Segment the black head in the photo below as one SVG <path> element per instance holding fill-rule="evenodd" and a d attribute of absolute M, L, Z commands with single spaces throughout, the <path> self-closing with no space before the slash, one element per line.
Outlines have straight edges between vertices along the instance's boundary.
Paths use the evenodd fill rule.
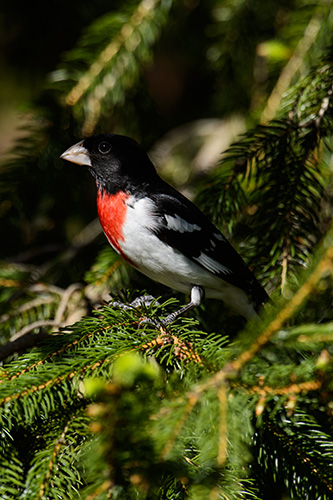
<path fill-rule="evenodd" d="M 96 179 L 98 187 L 104 189 L 110 193 L 114 193 L 120 190 L 127 190 L 134 184 L 148 183 L 157 178 L 157 173 L 147 154 L 136 141 L 126 136 L 111 134 L 103 134 L 90 137 L 74 145 L 61 155 L 62 158 L 78 164 L 87 166 L 92 174 Z"/>

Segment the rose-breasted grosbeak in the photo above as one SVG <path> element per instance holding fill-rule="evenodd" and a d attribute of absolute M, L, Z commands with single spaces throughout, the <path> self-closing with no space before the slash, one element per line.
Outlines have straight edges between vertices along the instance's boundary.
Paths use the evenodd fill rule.
<path fill-rule="evenodd" d="M 60 157 L 66 160 L 87 167 L 95 178 L 97 187 L 97 206 L 99 218 L 104 232 L 112 247 L 128 262 L 148 277 L 178 291 L 191 294 L 191 301 L 178 311 L 170 314 L 162 323 L 168 324 L 184 312 L 200 304 L 204 297 L 220 299 L 237 312 L 249 319 L 255 315 L 261 305 L 269 299 L 267 294 L 239 255 L 222 234 L 196 206 L 160 178 L 148 156 L 138 143 L 132 139 L 121 135 L 97 135 L 83 140 L 66 150 Z"/>

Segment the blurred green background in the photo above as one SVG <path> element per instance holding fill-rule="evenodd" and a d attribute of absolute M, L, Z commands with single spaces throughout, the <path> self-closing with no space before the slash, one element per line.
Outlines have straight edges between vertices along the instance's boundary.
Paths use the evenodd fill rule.
<path fill-rule="evenodd" d="M 261 117 L 273 118 L 282 95 L 278 92 L 277 105 L 268 100 L 277 83 L 282 81 L 282 91 L 306 73 L 323 51 L 331 36 L 332 13 L 327 2 L 258 0 L 197 0 L 89 1 L 21 2 L 2 2 L 0 9 L 0 227 L 1 236 L 0 258 L 25 265 L 42 266 L 46 278 L 63 286 L 81 278 L 92 265 L 98 252 L 106 243 L 97 226 L 93 226 L 95 232 L 81 233 L 96 217 L 95 186 L 84 170 L 59 160 L 59 155 L 70 145 L 87 135 L 101 132 L 122 133 L 134 137 L 149 151 L 162 176 L 192 198 L 201 190 L 209 173 L 218 167 L 222 152 L 242 133 L 258 123 Z M 73 252 L 58 267 L 54 258 L 68 248 Z M 229 221 L 225 221 L 222 230 L 231 232 Z M 281 81 L 284 68 L 289 70 Z M 78 243 L 83 234 L 87 241 Z"/>
<path fill-rule="evenodd" d="M 236 489 L 243 498 L 254 498 L 253 483 L 260 498 L 288 499 L 287 490 L 293 498 L 331 498 L 332 432 L 332 269 L 330 229 L 333 211 L 332 148 L 332 108 L 333 12 L 331 0 L 147 0 L 137 1 L 83 0 L 19 1 L 0 3 L 0 341 L 3 359 L 24 352 L 50 332 L 56 345 L 44 365 L 40 360 L 46 351 L 32 351 L 29 373 L 29 356 L 20 356 L 2 377 L 9 382 L 4 418 L 12 417 L 14 438 L 9 434 L 3 439 L 6 472 L 4 486 L 33 496 L 28 481 L 43 495 L 45 480 L 55 496 L 54 478 L 61 478 L 61 469 L 49 467 L 56 460 L 53 452 L 63 440 L 63 428 L 57 428 L 48 391 L 63 383 L 71 400 L 73 365 L 83 379 L 98 366 L 109 378 L 109 363 L 104 369 L 102 359 L 110 360 L 107 320 L 109 313 L 116 349 L 138 349 L 137 325 L 112 324 L 122 309 L 111 308 L 103 318 L 90 314 L 113 295 L 126 302 L 145 290 L 157 297 L 174 295 L 129 268 L 107 243 L 97 219 L 94 181 L 84 168 L 62 161 L 59 154 L 83 137 L 97 133 L 120 133 L 134 137 L 146 148 L 162 176 L 196 202 L 229 238 L 276 302 L 285 304 L 279 319 L 267 326 L 264 341 L 256 324 L 226 348 L 222 337 L 231 338 L 244 327 L 244 321 L 216 301 L 207 301 L 193 313 L 203 332 L 192 332 L 192 323 L 179 322 L 171 327 L 199 347 L 211 370 L 219 370 L 225 359 L 252 361 L 232 381 L 228 371 L 222 384 L 228 384 L 231 477 L 237 467 Z M 197 429 L 221 418 L 221 394 L 219 406 L 204 400 Z M 195 494 L 211 475 L 215 485 L 216 469 L 191 463 Z M 198 386 L 199 369 L 192 370 L 185 357 L 181 370 L 186 393 Z M 35 471 L 43 462 L 37 453 L 29 465 L 26 457 L 45 446 L 52 456 L 40 483 Z M 58 395 L 55 399 L 60 427 L 72 410 Z M 178 371 L 181 362 L 172 353 L 165 379 L 173 391 L 172 370 Z M 75 323 L 72 334 L 86 337 L 82 345 L 57 333 Z M 11 445 L 21 452 L 29 480 L 25 483 L 15 450 L 9 455 Z M 199 446 L 215 454 L 208 429 Z M 222 153 L 245 132 L 244 139 L 229 151 L 229 157 L 221 163 Z M 25 384 L 29 386 L 33 401 L 24 412 Z M 151 423 L 157 414 L 155 407 L 148 416 L 146 399 L 143 419 Z M 91 473 L 105 482 L 103 467 L 95 474 L 96 461 Z M 244 432 L 253 457 L 244 452 Z M 177 435 L 188 417 L 174 424 Z M 300 289 L 304 268 L 310 273 Z M 39 424 L 29 416 L 35 408 Z M 256 420 L 258 433 L 249 433 Z M 211 488 L 210 497 L 223 493 Z M 159 389 L 155 400 L 164 403 Z M 50 421 L 43 422 L 45 407 Z M 296 415 L 296 398 L 302 412 Z M 301 289 L 301 300 L 292 295 Z M 30 341 L 17 347 L 16 340 Z M 183 483 L 180 495 L 188 495 Z M 72 489 L 77 484 L 68 474 Z M 303 392 L 302 383 L 311 385 Z"/>

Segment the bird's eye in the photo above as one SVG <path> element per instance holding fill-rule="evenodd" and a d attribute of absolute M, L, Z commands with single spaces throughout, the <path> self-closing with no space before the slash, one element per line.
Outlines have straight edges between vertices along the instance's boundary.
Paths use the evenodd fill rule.
<path fill-rule="evenodd" d="M 99 152 L 103 154 L 107 154 L 111 149 L 111 145 L 107 142 L 101 142 L 98 147 Z"/>

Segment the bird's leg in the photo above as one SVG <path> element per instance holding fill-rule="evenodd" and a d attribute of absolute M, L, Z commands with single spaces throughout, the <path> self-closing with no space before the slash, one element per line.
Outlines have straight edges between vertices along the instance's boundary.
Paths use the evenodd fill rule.
<path fill-rule="evenodd" d="M 181 315 L 195 307 L 198 307 L 204 299 L 204 289 L 196 285 L 191 288 L 191 298 L 190 302 L 181 308 L 177 311 L 170 313 L 165 319 L 161 320 L 162 326 L 166 326 L 174 321 Z"/>
<path fill-rule="evenodd" d="M 190 302 L 178 310 L 171 313 L 165 318 L 160 320 L 160 324 L 156 319 L 146 318 L 140 321 L 139 327 L 143 324 L 152 324 L 155 328 L 160 329 L 168 325 L 177 319 L 181 315 L 195 307 L 198 307 L 204 299 L 204 289 L 199 286 L 194 285 L 191 290 L 191 298 Z M 138 298 L 141 299 L 141 297 Z"/>

